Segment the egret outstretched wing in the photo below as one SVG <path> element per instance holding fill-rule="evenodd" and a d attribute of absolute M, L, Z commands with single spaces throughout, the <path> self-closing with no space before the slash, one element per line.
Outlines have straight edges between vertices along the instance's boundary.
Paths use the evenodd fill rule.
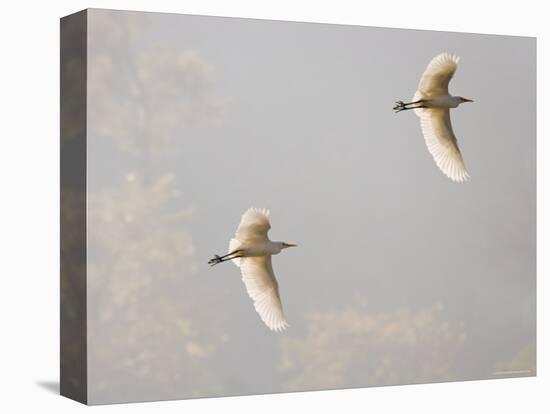
<path fill-rule="evenodd" d="M 269 219 L 269 210 L 266 209 L 250 208 L 242 215 L 240 223 L 236 231 L 235 238 L 236 239 L 241 242 L 256 241 L 268 241 L 267 233 L 271 227 Z"/>
<path fill-rule="evenodd" d="M 458 146 L 456 138 L 453 131 L 450 118 L 449 109 L 441 108 L 431 108 L 416 111 L 420 118 L 421 126 L 424 138 L 429 151 L 433 157 L 437 165 L 444 174 L 454 181 L 461 182 L 465 181 L 469 176 L 466 170 L 462 156 Z"/>
<path fill-rule="evenodd" d="M 448 86 L 457 68 L 459 57 L 453 54 L 447 53 L 441 53 L 431 60 L 423 74 L 420 80 L 418 89 L 422 98 L 429 98 L 435 96 L 444 95 L 448 94 Z"/>
<path fill-rule="evenodd" d="M 285 330 L 288 326 L 283 312 L 281 300 L 279 295 L 278 284 L 275 277 L 272 266 L 271 256 L 262 256 L 258 257 L 244 257 L 240 259 L 241 275 L 249 296 L 253 299 L 255 308 L 263 321 L 272 331 L 280 331 Z"/>

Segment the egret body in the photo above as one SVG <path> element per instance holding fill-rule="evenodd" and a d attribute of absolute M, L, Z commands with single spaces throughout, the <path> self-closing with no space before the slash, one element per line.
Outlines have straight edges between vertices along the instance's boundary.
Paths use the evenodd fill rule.
<path fill-rule="evenodd" d="M 273 270 L 271 257 L 280 253 L 283 249 L 296 246 L 295 244 L 269 240 L 267 233 L 271 227 L 269 219 L 269 210 L 263 209 L 249 208 L 243 215 L 235 233 L 235 237 L 230 240 L 228 253 L 222 256 L 216 255 L 208 262 L 211 266 L 230 260 L 240 268 L 243 281 L 249 295 L 252 299 L 256 310 L 263 321 L 272 331 L 284 331 L 288 326 L 283 310 L 277 281 Z"/>
<path fill-rule="evenodd" d="M 458 56 L 447 53 L 442 53 L 431 60 L 422 76 L 417 90 L 411 102 L 398 101 L 393 109 L 397 112 L 413 109 L 420 119 L 422 132 L 427 146 L 436 164 L 444 174 L 452 180 L 458 182 L 466 181 L 469 177 L 450 121 L 450 109 L 458 107 L 461 103 L 474 101 L 463 97 L 450 95 L 448 89 L 449 83 L 456 71 L 459 60 Z"/>

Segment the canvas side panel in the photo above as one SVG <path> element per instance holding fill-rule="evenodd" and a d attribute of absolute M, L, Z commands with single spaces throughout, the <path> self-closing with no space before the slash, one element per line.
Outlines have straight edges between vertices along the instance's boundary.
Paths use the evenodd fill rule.
<path fill-rule="evenodd" d="M 61 192 L 60 207 L 60 357 L 60 394 L 83 403 L 87 403 L 87 351 L 86 254 L 86 148 L 87 54 L 87 11 L 82 11 L 61 19 L 60 30 L 60 69 L 61 73 L 60 92 L 60 185 Z"/>

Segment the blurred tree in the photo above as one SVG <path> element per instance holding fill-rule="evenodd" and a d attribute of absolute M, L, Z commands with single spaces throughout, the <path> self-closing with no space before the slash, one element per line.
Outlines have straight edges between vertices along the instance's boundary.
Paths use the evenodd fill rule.
<path fill-rule="evenodd" d="M 186 146 L 177 144 L 185 137 L 181 134 L 182 128 L 209 125 L 220 118 L 224 107 L 224 100 L 212 93 L 212 84 L 215 79 L 213 67 L 206 62 L 196 50 L 147 44 L 147 18 L 123 18 L 108 13 L 96 15 L 90 32 L 88 81 L 89 106 L 89 125 L 94 133 L 113 140 L 118 149 L 125 153 L 145 158 L 165 157 Z"/>
<path fill-rule="evenodd" d="M 174 187 L 174 176 L 163 175 L 149 185 L 136 174 L 129 174 L 122 185 L 113 189 L 90 194 L 88 205 L 88 327 L 90 395 L 106 402 L 188 397 L 220 393 L 220 385 L 212 370 L 207 369 L 210 358 L 222 341 L 220 330 L 216 328 L 220 318 L 209 311 L 208 303 L 197 302 L 196 297 L 213 297 L 199 292 L 196 285 L 192 288 L 191 280 L 196 270 L 193 242 L 185 228 L 191 212 L 179 209 L 173 201 L 179 196 Z"/>
<path fill-rule="evenodd" d="M 342 309 L 313 313 L 308 316 L 307 334 L 303 337 L 286 337 L 281 339 L 282 353 L 281 371 L 287 378 L 284 390 L 302 390 L 351 387 L 444 381 L 456 379 L 455 369 L 460 362 L 459 354 L 466 339 L 462 327 L 453 325 L 441 318 L 442 306 L 438 305 L 412 312 L 407 310 L 373 313 L 363 304 L 353 304 Z"/>
<path fill-rule="evenodd" d="M 495 368 L 495 372 L 490 374 L 501 373 L 523 373 L 531 375 L 536 375 L 536 345 L 532 343 L 527 345 L 526 345 L 521 349 L 507 361 L 498 362 Z"/>
<path fill-rule="evenodd" d="M 90 395 L 94 401 L 111 402 L 176 398 L 220 394 L 222 387 L 217 377 L 213 355 L 224 338 L 219 327 L 223 316 L 210 313 L 216 294 L 200 292 L 200 284 L 193 279 L 196 270 L 195 251 L 189 229 L 191 214 L 188 202 L 178 194 L 175 174 L 164 172 L 164 159 L 190 144 L 184 140 L 186 128 L 213 123 L 221 113 L 223 102 L 210 91 L 214 78 L 212 67 L 193 49 L 157 46 L 149 42 L 152 35 L 148 14 L 92 10 L 88 30 L 88 140 L 106 137 L 108 146 L 96 145 L 92 168 L 101 169 L 100 161 L 107 160 L 115 166 L 107 185 L 97 180 L 92 188 L 104 185 L 98 190 L 88 191 L 87 213 L 88 235 L 87 277 L 88 281 L 88 367 Z M 118 162 L 127 158 L 134 162 Z"/>

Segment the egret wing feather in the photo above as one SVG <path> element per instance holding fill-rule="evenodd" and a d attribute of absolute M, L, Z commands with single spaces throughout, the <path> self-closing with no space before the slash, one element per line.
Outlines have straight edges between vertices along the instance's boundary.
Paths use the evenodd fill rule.
<path fill-rule="evenodd" d="M 248 294 L 252 299 L 254 303 L 254 307 L 264 323 L 273 331 L 281 331 L 286 329 L 288 325 L 284 315 L 281 300 L 279 294 L 278 284 L 273 271 L 271 256 L 262 256 L 260 257 L 244 257 L 240 259 L 240 264 L 242 279 L 246 287 Z"/>
<path fill-rule="evenodd" d="M 460 150 L 458 146 L 456 137 L 453 131 L 450 118 L 449 109 L 439 108 L 424 109 L 419 113 L 422 131 L 428 149 L 437 165 L 445 175 L 454 181 L 459 182 L 466 181 L 469 176 L 466 169 Z"/>
<path fill-rule="evenodd" d="M 268 241 L 267 233 L 271 227 L 269 219 L 269 210 L 266 209 L 250 208 L 242 215 L 240 223 L 236 231 L 235 238 L 241 242 L 258 241 Z"/>
<path fill-rule="evenodd" d="M 459 60 L 459 57 L 453 54 L 447 53 L 441 53 L 431 60 L 423 74 L 420 80 L 418 89 L 421 94 L 422 98 L 429 98 L 435 96 L 448 94 L 448 85 L 453 76 L 456 71 Z"/>

